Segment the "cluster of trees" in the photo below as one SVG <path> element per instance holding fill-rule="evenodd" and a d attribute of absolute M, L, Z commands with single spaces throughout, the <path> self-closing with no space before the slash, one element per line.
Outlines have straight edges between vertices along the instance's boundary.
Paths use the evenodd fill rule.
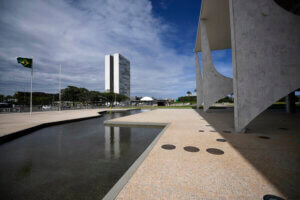
<path fill-rule="evenodd" d="M 196 101 L 196 96 L 183 96 L 178 98 L 178 102 L 187 103 L 195 103 Z M 227 96 L 223 98 L 216 102 L 219 103 L 234 103 L 234 98 L 231 96 Z M 300 102 L 300 96 L 298 95 L 296 95 L 296 102 Z M 278 102 L 285 102 L 285 97 L 284 97 L 277 101 Z"/>
<path fill-rule="evenodd" d="M 32 101 L 33 105 L 48 105 L 53 104 L 54 101 L 58 101 L 58 94 L 52 94 L 40 92 L 33 92 L 32 97 L 33 95 Z M 30 93 L 28 92 L 17 92 L 10 98 L 15 100 L 14 104 L 21 105 L 29 105 L 30 103 Z M 11 101 L 10 103 L 12 103 Z"/>
<path fill-rule="evenodd" d="M 216 102 L 219 103 L 234 103 L 234 100 L 232 96 L 227 96 L 223 98 Z"/>
<path fill-rule="evenodd" d="M 62 101 L 80 102 L 85 103 L 90 103 L 94 104 L 106 102 L 112 103 L 116 101 L 116 102 L 120 102 L 125 101 L 129 99 L 127 96 L 111 92 L 90 91 L 85 88 L 78 88 L 74 86 L 68 86 L 68 87 L 62 90 Z"/>
<path fill-rule="evenodd" d="M 187 103 L 196 103 L 197 99 L 196 98 L 198 97 L 194 96 L 183 96 L 178 98 L 178 102 Z M 223 98 L 218 101 L 217 103 L 222 103 L 226 102 L 233 103 L 234 101 L 233 97 L 227 96 Z"/>
<path fill-rule="evenodd" d="M 192 96 L 191 97 L 192 93 L 191 91 L 187 91 L 186 94 L 186 96 L 183 96 L 178 98 L 178 102 L 187 103 L 196 103 L 197 99 L 196 100 L 196 96 Z M 233 97 L 231 96 L 227 96 L 223 98 L 218 101 L 217 103 L 222 103 L 226 102 L 233 103 L 234 101 Z M 196 91 L 198 90 L 194 89 L 194 93 L 198 92 Z"/>
<path fill-rule="evenodd" d="M 0 103 L 3 102 L 9 103 L 13 98 L 13 96 L 9 95 L 5 96 L 5 95 L 0 94 Z"/>
<path fill-rule="evenodd" d="M 192 94 L 192 92 L 191 91 L 187 91 L 186 94 L 187 96 L 191 96 Z M 196 91 L 198 90 L 194 89 L 194 93 L 196 93 Z"/>
<path fill-rule="evenodd" d="M 187 103 L 196 103 L 197 99 L 196 101 L 196 96 L 183 96 L 178 98 L 178 102 Z"/>
<path fill-rule="evenodd" d="M 108 102 L 112 104 L 116 101 L 117 102 L 121 102 L 129 99 L 127 96 L 110 92 L 89 91 L 88 89 L 84 88 L 80 88 L 73 86 L 69 86 L 66 88 L 61 90 L 61 100 L 71 102 L 73 105 L 77 103 L 86 104 L 103 104 Z M 5 96 L 0 94 L 0 102 L 4 102 L 11 103 L 19 105 L 29 105 L 30 101 L 30 92 L 17 92 L 12 96 Z M 59 101 L 59 93 L 52 94 L 40 92 L 33 92 L 33 105 L 52 105 L 55 101 Z"/>

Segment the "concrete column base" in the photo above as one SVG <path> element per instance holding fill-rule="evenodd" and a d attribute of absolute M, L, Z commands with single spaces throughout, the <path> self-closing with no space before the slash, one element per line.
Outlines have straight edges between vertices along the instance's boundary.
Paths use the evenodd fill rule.
<path fill-rule="evenodd" d="M 296 102 L 295 92 L 291 92 L 291 93 L 287 95 L 285 99 L 286 103 L 286 112 L 291 113 L 296 113 L 296 106 L 295 102 Z"/>

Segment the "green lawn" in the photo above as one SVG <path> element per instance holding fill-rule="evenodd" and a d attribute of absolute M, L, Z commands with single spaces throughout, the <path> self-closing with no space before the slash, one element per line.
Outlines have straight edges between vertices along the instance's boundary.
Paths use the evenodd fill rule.
<path fill-rule="evenodd" d="M 120 107 L 123 108 L 144 109 L 194 109 L 197 107 L 194 105 L 184 105 L 182 106 L 140 106 L 124 107 Z M 213 109 L 224 109 L 227 107 L 213 107 L 215 106 L 211 107 Z M 203 107 L 201 106 L 200 108 L 202 109 Z"/>
<path fill-rule="evenodd" d="M 197 107 L 194 105 L 183 105 L 179 106 L 141 106 L 123 107 L 120 108 L 127 108 L 144 109 L 194 109 Z M 285 103 L 283 102 L 277 102 L 275 103 L 268 108 L 270 109 L 284 109 L 285 107 Z M 213 109 L 224 109 L 227 107 L 210 107 Z M 296 104 L 296 107 L 300 107 L 300 103 Z M 201 109 L 203 108 L 201 105 Z"/>
<path fill-rule="evenodd" d="M 175 109 L 173 108 L 178 109 L 191 109 L 196 107 L 191 105 L 187 105 L 185 106 L 140 106 L 124 107 L 121 108 L 128 108 L 143 109 Z"/>

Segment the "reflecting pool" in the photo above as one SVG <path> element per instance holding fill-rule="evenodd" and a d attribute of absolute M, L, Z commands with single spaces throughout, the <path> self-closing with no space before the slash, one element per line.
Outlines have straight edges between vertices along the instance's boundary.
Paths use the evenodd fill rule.
<path fill-rule="evenodd" d="M 136 110 L 109 114 L 104 114 L 103 117 L 55 126 L 42 129 L 4 144 L 0 145 L 0 195 L 1 199 L 36 199 L 40 200 L 45 199 L 101 199 L 119 179 L 160 132 L 160 128 L 107 127 L 102 124 L 105 120 L 138 113 L 142 111 Z"/>

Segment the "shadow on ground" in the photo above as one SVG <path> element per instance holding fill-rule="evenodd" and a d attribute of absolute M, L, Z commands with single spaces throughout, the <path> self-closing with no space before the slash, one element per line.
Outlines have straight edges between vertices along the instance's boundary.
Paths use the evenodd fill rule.
<path fill-rule="evenodd" d="M 290 114 L 286 113 L 282 110 L 274 109 L 265 111 L 249 124 L 244 134 L 234 133 L 233 110 L 232 108 L 222 110 L 210 110 L 206 113 L 201 110 L 197 111 L 199 115 L 203 117 L 212 127 L 211 128 L 216 130 L 225 139 L 251 164 L 283 194 L 289 199 L 300 199 L 300 117 L 300 113 L 294 114 Z"/>

